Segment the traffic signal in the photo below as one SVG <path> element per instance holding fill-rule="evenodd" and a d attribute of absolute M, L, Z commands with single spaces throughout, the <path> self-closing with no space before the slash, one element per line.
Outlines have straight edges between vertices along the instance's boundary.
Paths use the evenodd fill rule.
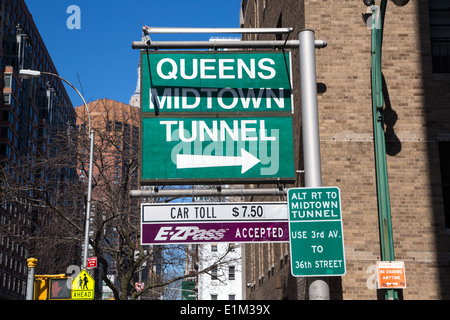
<path fill-rule="evenodd" d="M 71 298 L 71 289 L 68 287 L 67 282 L 68 284 L 67 279 L 69 278 L 53 278 L 55 279 L 50 279 L 49 294 L 49 300 L 70 300 Z"/>
<path fill-rule="evenodd" d="M 33 300 L 47 300 L 48 296 L 48 279 L 42 278 L 35 278 L 34 283 L 34 291 Z"/>

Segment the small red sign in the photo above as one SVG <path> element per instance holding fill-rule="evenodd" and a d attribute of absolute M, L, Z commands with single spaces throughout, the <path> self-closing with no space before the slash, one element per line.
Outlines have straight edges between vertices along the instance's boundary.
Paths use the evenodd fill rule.
<path fill-rule="evenodd" d="M 142 282 L 137 282 L 136 281 L 135 286 L 136 291 L 142 291 L 144 287 L 144 283 Z"/>
<path fill-rule="evenodd" d="M 96 268 L 97 266 L 97 257 L 91 257 L 87 259 L 87 268 Z"/>
<path fill-rule="evenodd" d="M 377 261 L 378 283 L 378 289 L 393 289 L 406 288 L 405 266 L 403 261 L 393 261 L 391 262 Z"/>

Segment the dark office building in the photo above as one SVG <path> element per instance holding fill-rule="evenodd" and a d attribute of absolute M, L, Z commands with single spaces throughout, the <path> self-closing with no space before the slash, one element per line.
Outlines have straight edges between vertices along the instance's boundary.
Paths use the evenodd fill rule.
<path fill-rule="evenodd" d="M 19 77 L 19 69 L 29 69 L 57 73 L 55 67 L 24 0 L 0 0 L 0 86 L 3 93 L 3 99 L 0 103 L 0 162 L 3 182 L 0 197 L 0 299 L 24 299 L 26 291 L 27 267 L 27 259 L 34 254 L 24 236 L 33 232 L 47 213 L 45 207 L 37 209 L 30 201 L 33 197 L 32 190 L 28 190 L 26 198 L 4 191 L 11 189 L 12 185 L 21 186 L 27 185 L 41 179 L 58 177 L 59 181 L 76 178 L 76 171 L 63 166 L 53 170 L 42 165 L 46 161 L 41 161 L 43 157 L 48 159 L 59 150 L 53 138 L 53 134 L 62 128 L 66 130 L 75 124 L 75 113 L 68 95 L 61 81 L 54 77 L 43 76 L 38 78 L 24 80 Z M 43 262 L 38 260 L 39 271 L 46 271 Z"/>

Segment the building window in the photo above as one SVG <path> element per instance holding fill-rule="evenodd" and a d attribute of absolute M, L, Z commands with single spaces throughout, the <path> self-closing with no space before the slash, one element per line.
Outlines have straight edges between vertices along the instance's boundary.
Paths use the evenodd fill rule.
<path fill-rule="evenodd" d="M 218 299 L 218 295 L 216 294 L 211 294 L 211 300 L 217 300 Z"/>
<path fill-rule="evenodd" d="M 12 76 L 12 74 L 5 74 L 4 77 L 5 82 L 4 87 L 7 88 L 11 88 Z"/>
<path fill-rule="evenodd" d="M 429 3 L 429 11 L 430 31 L 432 55 L 433 73 L 450 73 L 450 0 L 431 0 Z"/>
<path fill-rule="evenodd" d="M 112 131 L 112 121 L 108 120 L 106 123 L 106 131 L 108 132 Z"/>
<path fill-rule="evenodd" d="M 229 294 L 229 300 L 235 300 L 236 299 L 236 295 L 234 294 Z"/>
<path fill-rule="evenodd" d="M 243 0 L 241 3 L 241 11 L 244 19 L 245 19 L 246 13 L 248 2 L 248 0 Z"/>
<path fill-rule="evenodd" d="M 450 230 L 450 140 L 445 142 L 439 142 L 439 153 L 441 174 L 441 178 L 443 199 L 444 210 L 445 220 L 445 227 Z"/>
<path fill-rule="evenodd" d="M 211 270 L 211 280 L 217 280 L 218 278 L 217 274 L 218 272 L 217 266 L 213 266 Z"/>
<path fill-rule="evenodd" d="M 11 105 L 11 94 L 9 93 L 4 93 L 4 104 L 9 105 Z"/>
<path fill-rule="evenodd" d="M 217 252 L 217 244 L 211 244 L 211 251 L 213 252 Z"/>
<path fill-rule="evenodd" d="M 229 266 L 229 280 L 235 280 L 235 266 Z"/>
<path fill-rule="evenodd" d="M 0 144 L 0 155 L 7 155 L 5 156 L 10 157 L 11 155 L 11 149 L 9 145 L 5 144 Z"/>

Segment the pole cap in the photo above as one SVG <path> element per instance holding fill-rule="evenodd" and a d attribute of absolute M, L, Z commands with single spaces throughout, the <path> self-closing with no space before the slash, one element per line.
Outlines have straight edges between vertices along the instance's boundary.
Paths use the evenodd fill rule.
<path fill-rule="evenodd" d="M 28 268 L 35 268 L 37 263 L 37 259 L 35 258 L 31 258 L 27 259 L 27 262 Z"/>

